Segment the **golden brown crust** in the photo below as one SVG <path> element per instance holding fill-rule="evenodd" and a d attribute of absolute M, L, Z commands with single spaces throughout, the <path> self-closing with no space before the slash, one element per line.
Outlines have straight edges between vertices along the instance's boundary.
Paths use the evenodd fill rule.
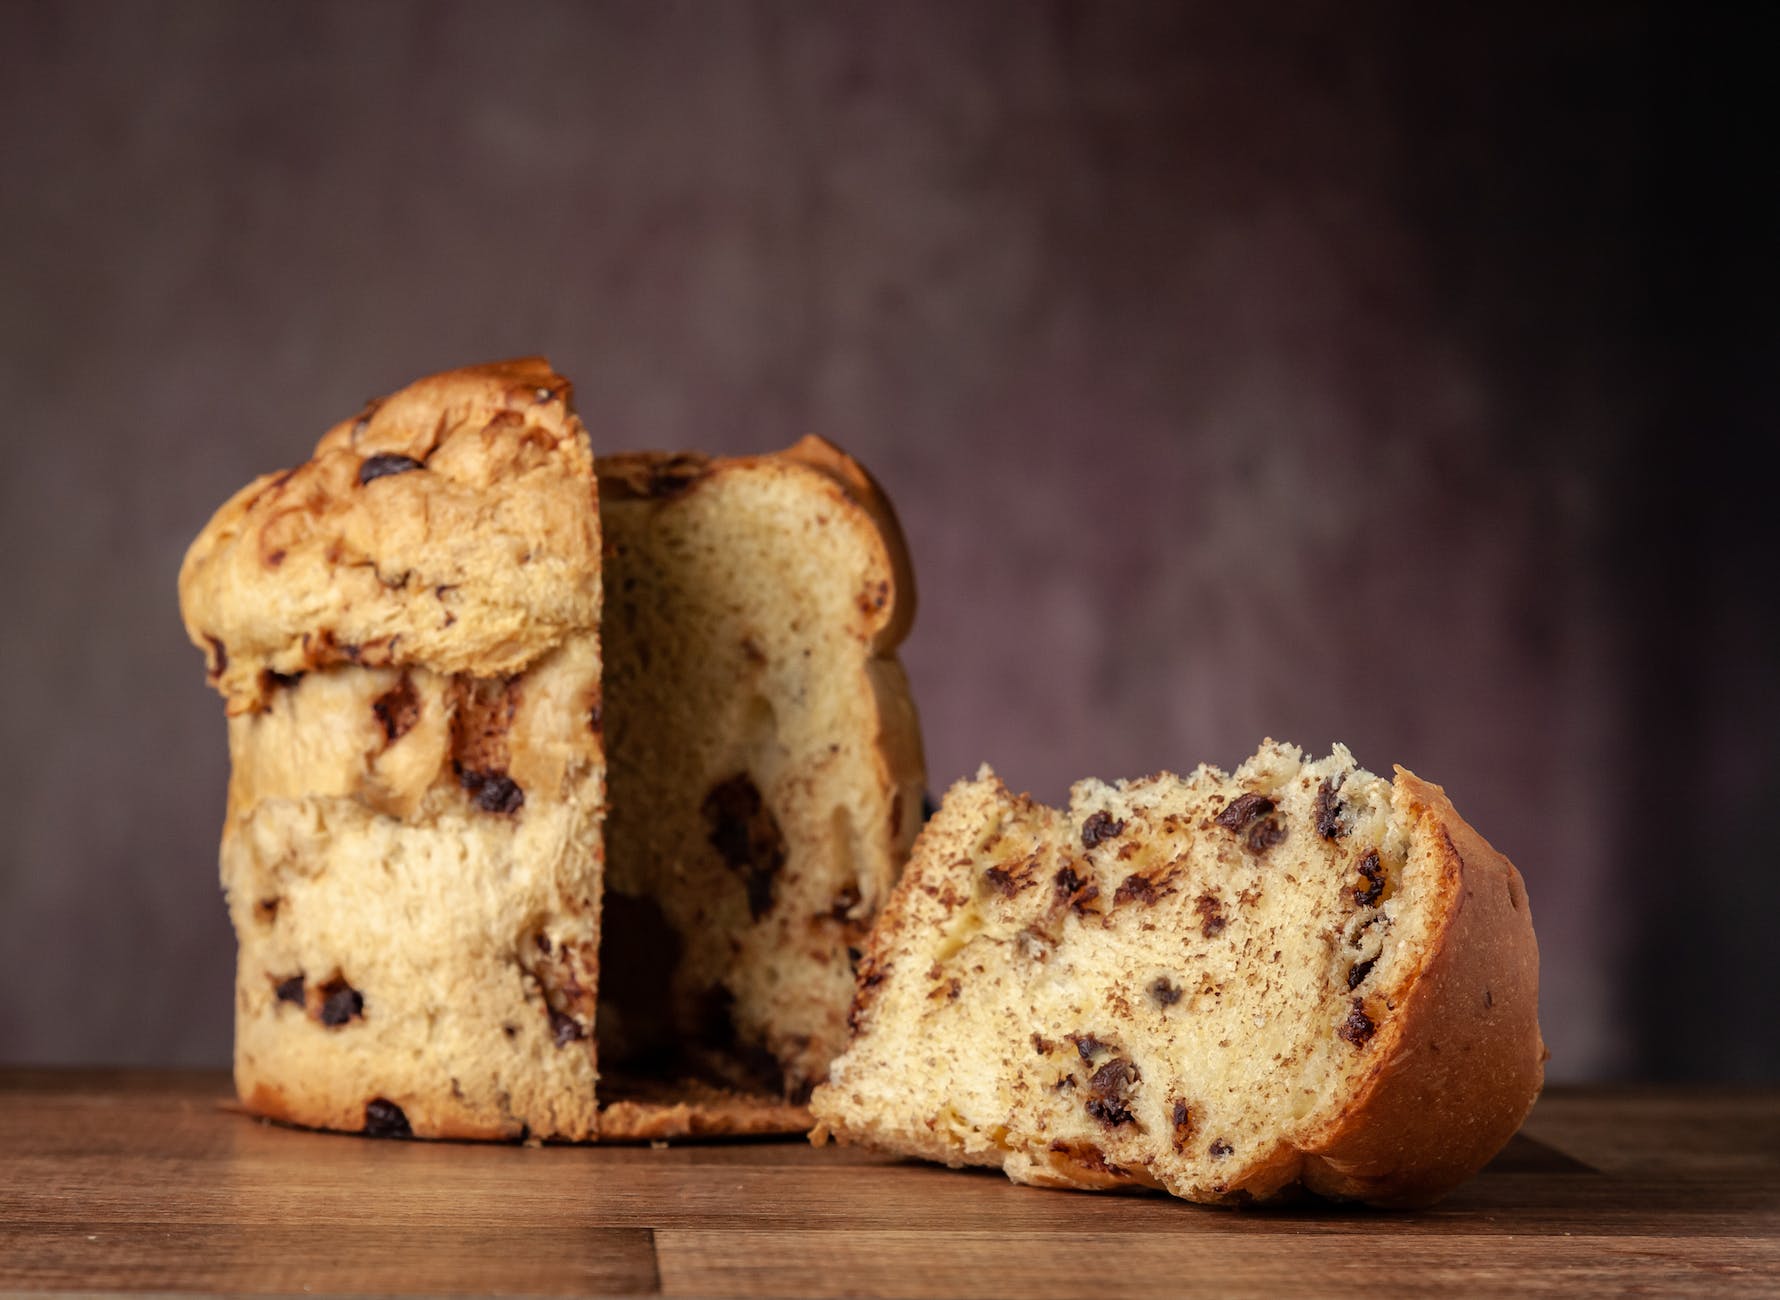
<path fill-rule="evenodd" d="M 284 1087 L 263 1081 L 248 1082 L 238 1078 L 237 1089 L 242 1108 L 248 1113 L 264 1119 L 301 1128 L 340 1132 L 369 1132 L 374 1136 L 399 1136 L 390 1132 L 379 1134 L 366 1126 L 363 1110 L 346 1110 L 318 1096 L 299 1096 Z M 473 1116 L 454 1113 L 411 1100 L 401 1109 L 410 1132 L 402 1136 L 435 1140 L 514 1141 L 528 1136 L 522 1124 L 492 1125 L 476 1121 Z"/>
<path fill-rule="evenodd" d="M 887 494 L 863 465 L 823 438 L 807 434 L 779 457 L 818 470 L 840 486 L 876 524 L 892 574 L 889 611 L 885 611 L 871 646 L 876 654 L 870 672 L 881 724 L 878 743 L 892 787 L 900 792 L 903 823 L 897 832 L 900 856 L 905 860 L 919 827 L 918 809 L 925 794 L 925 764 L 912 690 L 895 652 L 911 630 L 917 606 L 916 580 L 905 535 Z"/>
<path fill-rule="evenodd" d="M 917 604 L 917 594 L 912 563 L 903 531 L 888 496 L 864 466 L 830 442 L 815 435 L 807 435 L 778 457 L 819 471 L 841 486 L 847 493 L 876 523 L 892 570 L 893 603 L 890 615 L 880 627 L 874 648 L 886 655 L 904 640 L 912 626 Z"/>
<path fill-rule="evenodd" d="M 1518 1129 L 1541 1090 L 1545 1053 L 1537 1021 L 1538 953 L 1523 882 L 1514 866 L 1456 813 L 1442 788 L 1397 768 L 1397 807 L 1415 820 L 1412 852 L 1437 863 L 1444 897 L 1444 920 L 1415 979 L 1409 1001 L 1380 1029 L 1376 1064 L 1352 1103 L 1305 1141 L 1304 1181 L 1314 1192 L 1386 1206 L 1427 1205 L 1482 1168 Z"/>
<path fill-rule="evenodd" d="M 608 1074 L 601 1079 L 600 1140 L 604 1142 L 654 1141 L 693 1138 L 789 1135 L 805 1132 L 811 1123 L 808 1108 L 765 1093 L 740 1091 L 697 1079 L 645 1080 L 621 1078 Z"/>
<path fill-rule="evenodd" d="M 607 1080 L 605 1090 L 617 1095 L 600 1106 L 598 1133 L 552 1137 L 553 1141 L 597 1141 L 603 1144 L 721 1138 L 785 1136 L 807 1132 L 811 1122 L 807 1108 L 766 1094 L 741 1092 L 690 1078 L 642 1083 Z M 276 1123 L 317 1131 L 368 1132 L 361 1112 L 332 1105 L 322 1098 L 294 1095 L 292 1091 L 271 1082 L 255 1081 L 238 1087 L 239 1102 L 228 1107 Z M 450 1141 L 521 1141 L 533 1136 L 521 1123 L 487 1124 L 467 1115 L 410 1100 L 402 1110 L 412 1138 Z"/>
<path fill-rule="evenodd" d="M 596 466 L 601 488 L 609 497 L 635 499 L 670 497 L 694 489 L 712 472 L 774 463 L 800 466 L 817 472 L 836 485 L 873 520 L 881 538 L 892 577 L 890 608 L 882 613 L 872 648 L 887 656 L 905 639 L 913 623 L 917 601 L 913 567 L 903 530 L 887 494 L 860 463 L 829 441 L 815 435 L 807 435 L 785 450 L 752 457 L 714 458 L 697 453 L 627 452 L 600 455 Z"/>
<path fill-rule="evenodd" d="M 585 432 L 569 408 L 570 386 L 540 358 L 449 371 L 412 384 L 324 434 L 309 462 L 253 481 L 218 511 L 187 552 L 178 583 L 188 634 L 208 658 L 211 678 L 234 715 L 262 707 L 272 674 L 287 676 L 337 664 L 423 667 L 484 677 L 520 672 L 569 631 L 598 622 L 598 533 L 586 499 L 592 488 L 592 459 Z"/>

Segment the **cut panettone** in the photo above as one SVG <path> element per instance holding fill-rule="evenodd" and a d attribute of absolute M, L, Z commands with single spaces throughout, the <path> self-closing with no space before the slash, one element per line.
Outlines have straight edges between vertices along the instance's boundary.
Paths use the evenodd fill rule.
<path fill-rule="evenodd" d="M 1014 1181 L 1078 1188 L 1157 1187 L 1200 1202 L 1260 1201 L 1299 1185 L 1324 1195 L 1395 1206 L 1432 1201 L 1481 1167 L 1517 1129 L 1540 1089 L 1544 1054 L 1537 1024 L 1537 952 L 1523 884 L 1515 868 L 1462 820 L 1441 790 L 1400 769 L 1393 784 L 1357 767 L 1343 747 L 1319 762 L 1269 741 L 1232 775 L 1204 765 L 1188 776 L 1076 785 L 1067 813 L 1012 795 L 988 770 L 954 787 L 918 841 L 908 869 L 880 919 L 859 972 L 852 1042 L 812 1101 L 817 1133 L 949 1163 L 1001 1166 Z"/>
<path fill-rule="evenodd" d="M 881 494 L 857 465 L 818 439 L 756 459 L 620 456 L 601 466 L 612 522 L 602 584 L 600 489 L 567 383 L 539 359 L 452 371 L 409 386 L 327 433 L 305 465 L 256 480 L 222 507 L 189 550 L 180 577 L 181 611 L 227 704 L 231 774 L 220 864 L 238 944 L 235 1072 L 247 1108 L 295 1124 L 391 1135 L 615 1140 L 803 1131 L 807 1092 L 844 1040 L 854 955 L 916 832 L 922 777 L 916 718 L 894 651 L 912 617 L 913 589 L 900 534 Z"/>
<path fill-rule="evenodd" d="M 243 1103 L 259 1114 L 317 1127 L 433 1137 L 592 1137 L 597 1131 L 594 1048 L 604 777 L 598 710 L 599 533 L 588 437 L 568 407 L 568 385 L 539 360 L 456 371 L 413 384 L 330 431 L 305 465 L 256 480 L 221 509 L 189 550 L 179 579 L 183 615 L 228 706 L 231 774 L 220 866 L 238 942 L 235 1073 Z"/>
<path fill-rule="evenodd" d="M 820 439 L 808 438 L 780 454 L 730 459 L 643 454 L 602 457 L 598 463 L 605 542 L 605 715 L 611 799 L 599 1038 L 603 1060 L 648 1072 L 686 1072 L 801 1103 L 845 1041 L 855 955 L 918 829 L 923 778 L 919 734 L 908 686 L 895 652 L 913 617 L 914 589 L 901 533 L 883 495 L 857 464 Z"/>

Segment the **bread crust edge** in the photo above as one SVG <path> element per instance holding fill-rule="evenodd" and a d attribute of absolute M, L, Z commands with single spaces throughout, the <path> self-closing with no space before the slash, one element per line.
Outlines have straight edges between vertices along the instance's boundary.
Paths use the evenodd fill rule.
<path fill-rule="evenodd" d="M 1546 1056 L 1537 1021 L 1538 954 L 1524 884 L 1516 868 L 1457 813 L 1442 788 L 1398 767 L 1395 787 L 1397 804 L 1415 823 L 1412 852 L 1431 856 L 1438 880 L 1440 913 L 1419 968 L 1404 978 L 1407 1000 L 1383 1022 L 1371 1046 L 1375 1061 L 1333 1116 L 1265 1153 L 1220 1188 L 1216 1201 L 1243 1205 L 1289 1196 L 1295 1186 L 1330 1199 L 1359 1201 L 1382 1208 L 1415 1208 L 1433 1203 L 1482 1169 L 1517 1131 L 1539 1095 Z M 1020 1173 L 1008 1170 L 1005 1150 L 967 1153 L 908 1128 L 888 1136 L 855 1127 L 837 1113 L 820 1087 L 811 1102 L 818 1121 L 808 1136 L 813 1144 L 861 1145 L 945 1163 L 1001 1166 L 1017 1183 L 1089 1191 L 1138 1191 L 1154 1185 L 1132 1174 L 1045 1167 Z M 907 907 L 917 878 L 907 872 L 882 911 L 867 953 L 882 961 L 886 945 L 879 940 Z"/>
<path fill-rule="evenodd" d="M 244 1109 L 255 1116 L 286 1125 L 353 1136 L 364 1136 L 362 1112 L 365 1101 L 355 1096 L 351 1102 L 311 1087 L 295 1087 L 249 1077 L 237 1066 L 237 1094 Z M 479 1121 L 465 1111 L 449 1109 L 428 1101 L 412 1100 L 401 1108 L 412 1138 L 430 1140 L 492 1141 L 521 1141 L 532 1135 L 523 1123 L 502 1124 Z M 571 1141 L 592 1141 L 597 1139 L 597 1119 L 590 1115 L 583 1124 L 539 1136 Z"/>
<path fill-rule="evenodd" d="M 373 503 L 338 492 L 337 467 L 358 458 L 357 432 L 385 410 L 402 412 L 389 436 L 411 436 L 422 411 L 437 418 L 434 440 L 446 429 L 447 414 L 458 407 L 493 416 L 511 411 L 515 393 L 530 392 L 560 411 L 549 418 L 567 440 L 560 457 L 563 478 L 593 480 L 593 452 L 589 435 L 573 408 L 573 386 L 539 355 L 455 368 L 422 377 L 368 403 L 358 415 L 330 425 L 301 463 L 255 477 L 214 512 L 184 552 L 177 577 L 178 604 L 187 637 L 206 657 L 208 682 L 223 696 L 228 716 L 260 711 L 266 701 L 265 671 L 289 675 L 345 664 L 424 668 L 483 677 L 521 673 L 548 649 L 548 638 L 521 632 L 531 624 L 572 627 L 571 608 L 585 598 L 597 612 L 600 541 L 597 491 L 577 537 L 564 530 L 566 562 L 593 557 L 591 591 L 566 581 L 554 585 L 550 600 L 530 610 L 491 603 L 477 611 L 498 624 L 497 631 L 473 636 L 465 630 L 477 620 L 452 617 L 439 628 L 416 622 L 414 601 L 365 596 L 343 602 L 338 588 L 318 597 L 312 575 L 293 579 L 282 546 L 267 553 L 267 529 L 289 514 L 310 521 L 289 546 L 313 552 L 330 542 L 326 563 L 337 582 L 340 571 L 376 572 L 382 558 L 374 548 L 344 564 L 334 554 L 355 529 L 373 532 L 389 518 L 422 519 L 421 528 L 434 527 L 431 508 Z M 432 589 L 436 598 L 466 584 L 454 579 Z M 287 491 L 303 499 L 285 507 L 278 499 Z M 406 591 L 407 576 L 389 591 Z"/>
<path fill-rule="evenodd" d="M 1459 816 L 1442 788 L 1398 767 L 1395 800 L 1415 821 L 1412 854 L 1425 854 L 1439 873 L 1445 915 L 1410 986 L 1409 1001 L 1381 1025 L 1376 1061 L 1349 1104 L 1300 1141 L 1303 1185 L 1319 1195 L 1397 1209 L 1428 1205 L 1479 1171 L 1516 1133 L 1540 1093 L 1546 1056 L 1537 1017 L 1538 952 L 1523 880 L 1513 864 Z"/>

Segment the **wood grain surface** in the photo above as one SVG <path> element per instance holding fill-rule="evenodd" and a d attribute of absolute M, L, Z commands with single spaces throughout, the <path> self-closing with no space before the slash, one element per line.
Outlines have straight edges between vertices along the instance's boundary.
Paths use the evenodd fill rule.
<path fill-rule="evenodd" d="M 287 1130 L 236 1114 L 222 1072 L 0 1071 L 0 1291 L 101 1291 L 948 1296 L 1612 1293 L 1780 1295 L 1780 1093 L 1552 1090 L 1519 1136 L 1482 1175 L 1429 1211 L 1396 1215 L 1309 1202 L 1280 1210 L 1218 1211 L 1164 1198 L 1025 1190 L 990 1172 L 961 1172 L 795 1141 L 587 1148 L 393 1142 Z"/>

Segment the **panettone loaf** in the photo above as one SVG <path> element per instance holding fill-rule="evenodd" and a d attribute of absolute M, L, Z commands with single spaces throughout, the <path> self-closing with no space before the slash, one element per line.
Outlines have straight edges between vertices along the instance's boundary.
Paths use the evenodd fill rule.
<path fill-rule="evenodd" d="M 604 790 L 599 720 L 599 533 L 589 440 L 568 406 L 568 385 L 539 360 L 455 371 L 413 384 L 327 433 L 307 464 L 253 482 L 220 510 L 189 550 L 179 580 L 185 622 L 227 704 L 232 770 L 220 862 L 238 944 L 235 1072 L 243 1103 L 260 1114 L 318 1127 L 437 1137 L 591 1137 L 597 1132 L 594 1035 Z"/>
<path fill-rule="evenodd" d="M 1079 782 L 1066 813 L 1013 795 L 988 771 L 953 788 L 917 843 L 909 868 L 882 915 L 860 970 L 852 1042 L 812 1101 L 818 1141 L 828 1134 L 946 1163 L 1001 1166 L 1015 1181 L 1076 1188 L 1154 1187 L 1207 1203 L 1266 1199 L 1300 1185 L 1322 1195 L 1396 1206 L 1431 1201 L 1480 1168 L 1512 1135 L 1540 1090 L 1544 1055 L 1537 1023 L 1537 953 L 1524 888 L 1515 868 L 1459 817 L 1441 790 L 1400 769 L 1393 784 L 1356 767 L 1346 749 L 1310 763 L 1294 747 L 1268 742 L 1230 776 L 1211 767 L 1114 785 Z"/>
<path fill-rule="evenodd" d="M 913 617 L 914 589 L 900 530 L 881 492 L 857 464 L 820 439 L 808 438 L 780 454 L 731 459 L 645 454 L 602 457 L 597 464 L 605 542 L 605 713 L 610 795 L 599 1043 L 607 1068 L 702 1077 L 799 1104 L 845 1042 L 855 957 L 919 826 L 923 773 L 915 711 L 895 651 Z"/>
<path fill-rule="evenodd" d="M 249 1110 L 303 1125 L 411 1136 L 612 1139 L 803 1131 L 807 1091 L 844 1040 L 854 957 L 917 828 L 922 775 L 915 716 L 894 651 L 912 616 L 913 588 L 899 531 L 883 497 L 855 463 L 815 438 L 777 455 L 720 461 L 688 456 L 618 456 L 606 463 L 609 671 L 601 674 L 601 489 L 566 383 L 539 359 L 448 372 L 412 385 L 329 432 L 304 466 L 254 481 L 220 510 L 190 549 L 179 582 L 185 622 L 227 704 L 232 771 L 221 859 L 238 945 L 236 1078 Z M 614 757 L 611 871 L 605 870 L 606 734 Z"/>

